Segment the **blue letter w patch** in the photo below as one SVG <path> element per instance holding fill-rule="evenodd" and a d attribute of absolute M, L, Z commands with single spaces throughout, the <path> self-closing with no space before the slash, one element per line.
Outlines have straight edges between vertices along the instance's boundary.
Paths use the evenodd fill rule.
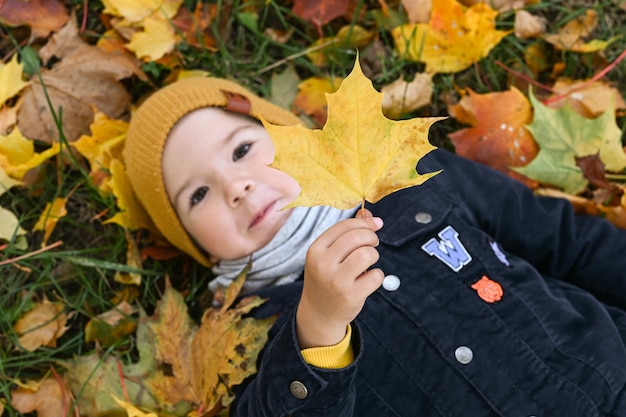
<path fill-rule="evenodd" d="M 434 238 L 431 239 L 422 246 L 422 249 L 431 256 L 435 256 L 454 271 L 457 272 L 471 262 L 472 258 L 458 238 L 459 234 L 452 226 L 449 225 L 437 234 L 441 240 L 439 241 Z"/>

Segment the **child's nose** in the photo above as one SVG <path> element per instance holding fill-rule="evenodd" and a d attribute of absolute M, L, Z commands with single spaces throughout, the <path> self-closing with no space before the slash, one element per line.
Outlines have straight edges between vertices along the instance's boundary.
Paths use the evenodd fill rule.
<path fill-rule="evenodd" d="M 229 194 L 227 197 L 231 206 L 235 207 L 238 206 L 248 193 L 252 191 L 255 187 L 253 179 L 242 179 L 236 181 L 232 183 L 229 189 Z"/>

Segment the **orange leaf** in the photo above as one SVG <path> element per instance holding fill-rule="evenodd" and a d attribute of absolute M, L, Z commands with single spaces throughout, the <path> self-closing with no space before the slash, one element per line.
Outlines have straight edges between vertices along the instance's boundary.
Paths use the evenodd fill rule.
<path fill-rule="evenodd" d="M 18 411 L 23 414 L 36 412 L 38 417 L 55 417 L 67 415 L 67 399 L 62 396 L 66 389 L 60 385 L 61 382 L 49 377 L 41 381 L 34 381 L 11 391 L 11 405 Z"/>
<path fill-rule="evenodd" d="M 68 21 L 69 17 L 66 6 L 62 1 L 56 0 L 4 0 L 0 5 L 0 21 L 10 26 L 19 26 L 26 25 L 30 26 L 34 37 L 41 38 L 46 38 L 50 33 L 58 30 Z"/>
<path fill-rule="evenodd" d="M 57 339 L 64 334 L 67 329 L 66 324 L 68 316 L 63 312 L 64 308 L 62 304 L 49 302 L 46 298 L 41 302 L 36 303 L 34 308 L 25 314 L 15 322 L 14 329 L 19 336 L 18 342 L 21 347 L 29 351 L 33 351 L 42 346 L 46 346 L 55 347 Z"/>
<path fill-rule="evenodd" d="M 465 108 L 471 108 L 476 122 L 473 127 L 460 130 L 449 135 L 455 146 L 456 153 L 470 159 L 483 163 L 524 182 L 531 186 L 535 184 L 521 175 L 510 170 L 509 166 L 524 166 L 534 158 L 538 152 L 538 148 L 531 134 L 524 126 L 532 121 L 532 110 L 529 102 L 521 92 L 513 87 L 509 91 L 484 94 L 477 94 L 470 90 L 469 95 L 462 101 L 470 101 L 470 106 L 461 104 L 456 105 Z M 452 109 L 450 113 L 456 111 Z"/>

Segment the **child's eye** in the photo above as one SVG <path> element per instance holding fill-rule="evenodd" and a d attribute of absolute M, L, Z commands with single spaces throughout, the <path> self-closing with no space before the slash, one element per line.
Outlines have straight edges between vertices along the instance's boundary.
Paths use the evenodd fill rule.
<path fill-rule="evenodd" d="M 204 186 L 200 187 L 194 191 L 190 198 L 190 204 L 192 207 L 199 203 L 205 197 L 208 190 L 208 186 Z"/>
<path fill-rule="evenodd" d="M 239 146 L 234 150 L 233 155 L 233 161 L 236 161 L 242 158 L 249 152 L 252 145 L 252 144 L 248 143 L 244 143 Z"/>

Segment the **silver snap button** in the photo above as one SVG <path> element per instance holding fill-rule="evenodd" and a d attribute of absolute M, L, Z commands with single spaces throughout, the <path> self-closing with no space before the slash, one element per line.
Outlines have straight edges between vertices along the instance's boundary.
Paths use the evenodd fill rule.
<path fill-rule="evenodd" d="M 395 275 L 388 275 L 384 277 L 382 284 L 383 288 L 388 291 L 395 291 L 399 288 L 400 284 L 400 278 Z"/>
<path fill-rule="evenodd" d="M 465 346 L 459 346 L 455 351 L 455 357 L 458 362 L 464 365 L 470 363 L 473 359 L 473 353 L 471 349 L 469 347 Z"/>
<path fill-rule="evenodd" d="M 415 215 L 415 221 L 421 224 L 427 224 L 431 222 L 432 218 L 431 214 L 430 214 L 426 212 L 420 212 Z"/>
<path fill-rule="evenodd" d="M 306 387 L 302 382 L 298 381 L 294 381 L 290 383 L 290 391 L 293 396 L 298 399 L 304 399 L 308 396 L 308 391 Z"/>

